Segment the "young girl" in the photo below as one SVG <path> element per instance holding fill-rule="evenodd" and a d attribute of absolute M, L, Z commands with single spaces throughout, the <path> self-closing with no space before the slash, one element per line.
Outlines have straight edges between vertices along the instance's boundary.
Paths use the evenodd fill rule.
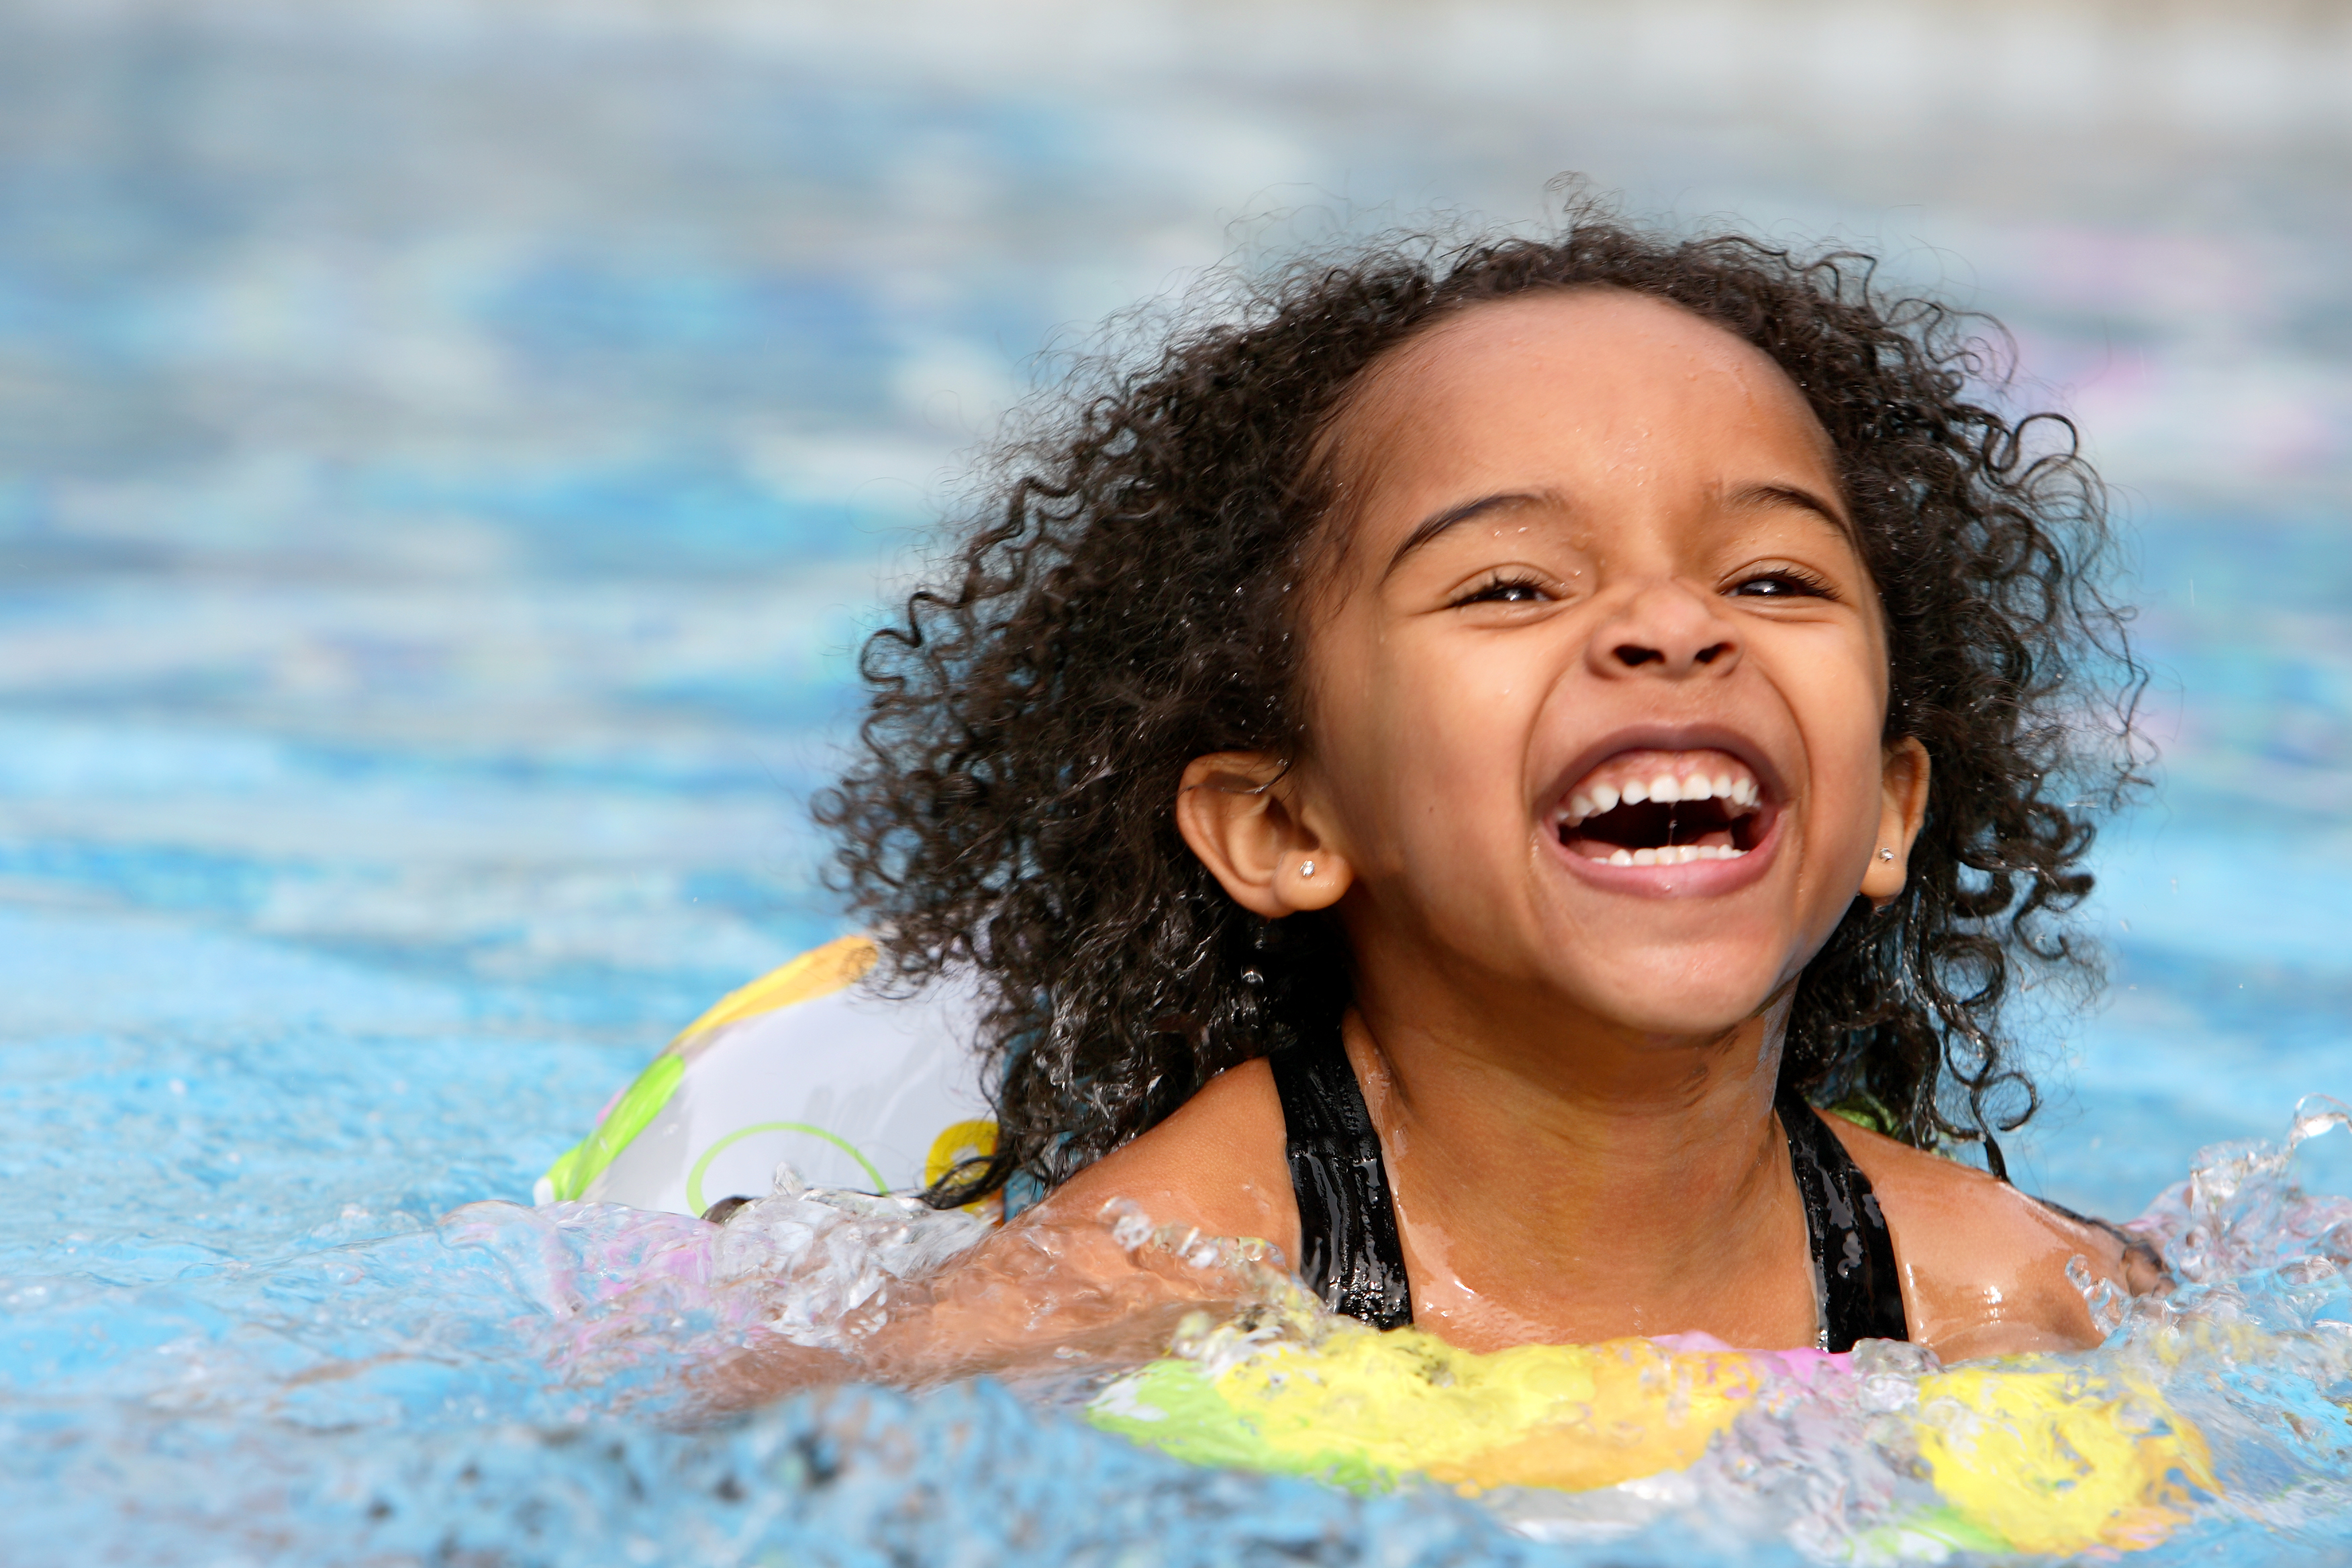
<path fill-rule="evenodd" d="M 1737 1346 L 1846 1348 L 1862 1336 L 1919 1341 L 1947 1359 L 2095 1342 L 2070 1264 L 2146 1288 L 2120 1237 L 2008 1186 L 1993 1138 L 2033 1109 L 2000 1020 L 2022 975 L 2086 973 L 2086 954 L 2050 924 L 2087 892 L 2084 782 L 2123 782 L 2129 729 L 2089 727 L 2096 670 L 2131 672 L 2118 622 L 2086 577 L 2105 542 L 2096 480 L 2063 444 L 2036 455 L 2031 426 L 1969 398 L 1973 353 L 1941 307 L 1877 294 L 1860 258 L 1805 261 L 1745 238 L 1675 240 L 1583 213 L 1558 239 L 1480 243 L 1434 259 L 1405 244 L 1296 267 L 1228 321 L 1191 331 L 1016 449 L 946 575 L 867 646 L 864 760 L 823 805 L 853 892 L 903 983 L 967 964 L 982 978 L 1001 1131 L 997 1152 L 930 1194 L 944 1205 L 1024 1184 L 1051 1194 L 981 1249 L 971 1279 L 1086 1263 L 1064 1240 L 1119 1198 L 1163 1223 L 1269 1241 L 1332 1308 L 1384 1327 L 1412 1321 L 1469 1349 L 1700 1331 Z M 1976 1143 L 1989 1173 L 1936 1152 Z"/>

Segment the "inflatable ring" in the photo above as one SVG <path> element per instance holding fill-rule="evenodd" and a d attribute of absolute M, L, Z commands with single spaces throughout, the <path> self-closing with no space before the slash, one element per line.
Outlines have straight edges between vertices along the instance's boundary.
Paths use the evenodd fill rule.
<path fill-rule="evenodd" d="M 1475 1493 L 1506 1487 L 1587 1491 L 1691 1467 L 1751 1407 L 1774 1373 L 1810 1384 L 1823 1366 L 1847 1360 L 1813 1352 L 1688 1351 L 1645 1340 L 1468 1352 L 1411 1327 L 1381 1333 L 1343 1320 L 1306 1336 L 1251 1350 L 1228 1330 L 1210 1334 L 1238 1360 L 1212 1349 L 1154 1363 L 1111 1384 L 1088 1408 L 1092 1424 L 1201 1464 L 1310 1476 L 1358 1489 L 1384 1489 L 1418 1478 Z M 2197 1500 L 2218 1490 L 2205 1441 L 2150 1385 L 2045 1356 L 1927 1371 L 1910 1380 L 1916 1396 L 1901 1414 L 1904 1458 L 1933 1492 L 1887 1527 L 1909 1541 L 1960 1550 L 2056 1553 L 2153 1546 L 2187 1520 Z"/>
<path fill-rule="evenodd" d="M 944 984 L 911 1001 L 876 998 L 856 985 L 878 957 L 870 939 L 850 935 L 814 949 L 725 997 L 683 1030 L 604 1110 L 591 1134 L 556 1161 L 536 1185 L 534 1201 L 585 1200 L 701 1216 L 723 1198 L 768 1195 L 777 1167 L 787 1163 L 807 1184 L 882 1193 L 927 1187 L 966 1158 L 993 1152 L 995 1135 L 971 1047 L 971 1000 L 961 988 Z"/>

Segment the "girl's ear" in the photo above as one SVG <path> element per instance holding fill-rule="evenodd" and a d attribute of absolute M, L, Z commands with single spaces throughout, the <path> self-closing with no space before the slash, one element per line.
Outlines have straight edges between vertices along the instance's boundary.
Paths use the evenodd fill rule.
<path fill-rule="evenodd" d="M 1268 920 L 1329 906 L 1338 900 L 1352 881 L 1352 870 L 1342 855 L 1314 827 L 1288 764 L 1265 752 L 1220 752 L 1193 759 L 1183 773 L 1175 807 L 1176 824 L 1188 845 L 1239 905 Z"/>
<path fill-rule="evenodd" d="M 1859 891 L 1881 909 L 1901 893 L 1906 881 L 1908 855 L 1924 821 L 1928 795 L 1930 761 L 1925 747 L 1915 738 L 1906 737 L 1885 748 L 1882 777 L 1882 810 L 1878 837 Z"/>

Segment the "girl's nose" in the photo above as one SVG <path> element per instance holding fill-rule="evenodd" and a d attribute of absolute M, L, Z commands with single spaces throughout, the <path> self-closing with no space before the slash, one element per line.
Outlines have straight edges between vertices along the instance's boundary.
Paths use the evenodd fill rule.
<path fill-rule="evenodd" d="M 1642 674 L 1678 679 L 1704 673 L 1725 675 L 1738 662 L 1740 647 L 1735 626 L 1718 613 L 1712 597 L 1672 581 L 1661 581 L 1641 588 L 1599 628 L 1588 647 L 1588 655 L 1599 674 L 1611 677 Z"/>

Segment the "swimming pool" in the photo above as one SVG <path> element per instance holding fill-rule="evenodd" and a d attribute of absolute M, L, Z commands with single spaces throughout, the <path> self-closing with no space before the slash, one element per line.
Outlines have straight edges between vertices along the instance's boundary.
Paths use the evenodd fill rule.
<path fill-rule="evenodd" d="M 632 29 L 609 10 L 215 6 L 98 16 L 0 6 L 0 1162 L 17 1221 L 0 1240 L 0 1555 L 21 1562 L 578 1562 L 1802 1560 L 1786 1538 L 1732 1542 L 1676 1513 L 1630 1537 L 1533 1543 L 1448 1493 L 1370 1500 L 1180 1467 L 984 1386 L 911 1400 L 857 1391 L 683 1436 L 660 1422 L 658 1355 L 584 1388 L 546 1370 L 538 1306 L 549 1269 L 625 1279 L 631 1247 L 461 1205 L 527 1194 L 532 1179 L 669 1032 L 719 993 L 835 930 L 800 805 L 843 730 L 848 650 L 966 446 L 1039 344 L 1222 256 L 1244 207 L 1305 206 L 1256 244 L 1310 237 L 1359 206 L 1454 199 L 1524 214 L 1542 176 L 1574 164 L 1651 204 L 1858 234 L 2010 318 L 2033 374 L 2068 391 L 2133 520 L 2164 790 L 2108 837 L 2097 921 L 2117 960 L 2108 1009 L 2049 1037 L 2052 1113 L 2011 1155 L 2021 1180 L 2083 1209 L 2135 1214 L 2212 1142 L 2281 1135 L 2301 1094 L 2352 1095 L 2352 332 L 2344 143 L 2308 125 L 2240 136 L 1968 125 L 1973 171 L 1937 163 L 1938 127 L 1904 122 L 1878 146 L 1746 110 L 1708 119 L 1437 84 L 1417 99 L 1360 89 L 1408 46 L 1358 38 L 1334 65 L 1288 9 L 1248 58 L 1135 37 L 1066 38 L 1045 9 L 908 52 L 842 24 Z M 2257 1454 L 2288 1498 L 2261 1517 L 2221 1511 L 2154 1558 L 2282 1561 L 2352 1543 L 2341 1439 Z M 2308 1151 L 2313 1185 L 2352 1192 L 2340 1133 Z M 1123 87 L 1054 63 L 1049 44 L 1129 72 Z"/>

